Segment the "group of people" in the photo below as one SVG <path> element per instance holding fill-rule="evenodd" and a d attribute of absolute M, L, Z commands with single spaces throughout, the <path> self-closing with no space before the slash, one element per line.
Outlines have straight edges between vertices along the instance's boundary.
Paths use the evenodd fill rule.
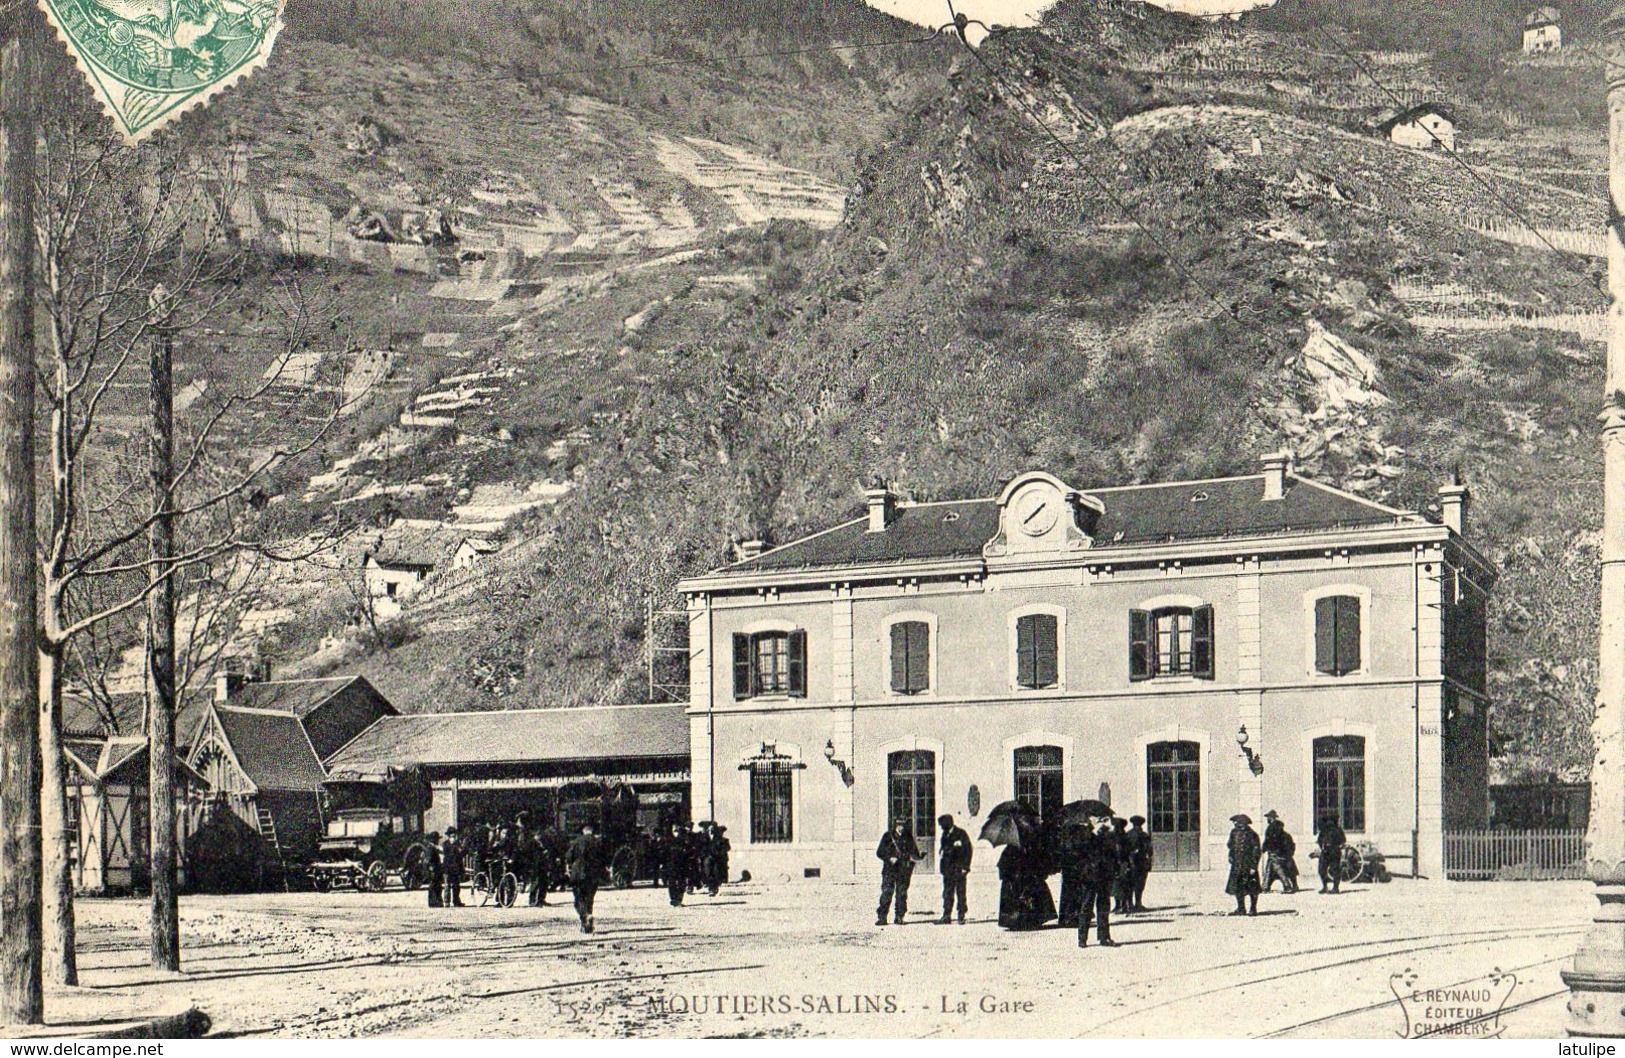
<path fill-rule="evenodd" d="M 703 888 L 710 896 L 715 896 L 728 877 L 731 846 L 725 826 L 709 821 L 686 825 L 679 822 L 672 823 L 666 832 L 656 834 L 648 844 L 656 882 L 667 889 L 671 906 L 680 906 L 686 894 L 692 894 Z"/>
<path fill-rule="evenodd" d="M 1144 888 L 1153 863 L 1152 843 L 1143 817 L 1136 815 L 1127 820 L 1106 815 L 1089 818 L 1085 824 L 1062 828 L 1053 841 L 1034 839 L 1005 847 L 998 864 L 1001 885 L 998 923 L 1008 929 L 1032 929 L 1058 918 L 1063 928 L 1078 928 L 1080 945 L 1084 945 L 1093 926 L 1102 945 L 1115 946 L 1110 934 L 1110 915 L 1142 912 Z M 882 864 L 880 897 L 875 925 L 903 924 L 907 913 L 909 888 L 916 864 L 924 860 L 908 820 L 897 819 L 879 841 L 875 854 Z M 966 886 L 975 848 L 967 832 L 956 824 L 952 815 L 944 814 L 937 821 L 940 829 L 939 870 L 942 882 L 942 911 L 937 924 L 965 923 L 968 909 Z M 1046 879 L 1058 869 L 1062 875 L 1061 906 L 1056 907 Z"/>
<path fill-rule="evenodd" d="M 579 834 L 568 840 L 557 826 L 533 827 L 527 812 L 520 812 L 512 824 L 488 822 L 474 824 L 461 833 L 456 825 L 425 836 L 422 846 L 427 878 L 428 907 L 461 907 L 463 878 L 484 875 L 494 887 L 511 871 L 531 907 L 547 906 L 547 894 L 564 882 L 570 887 L 583 932 L 593 932 L 595 897 L 609 866 L 602 838 L 591 823 L 582 826 Z M 654 879 L 667 888 L 672 906 L 681 905 L 685 894 L 704 889 L 714 897 L 728 878 L 730 845 L 725 826 L 710 821 L 689 825 L 678 823 L 644 836 L 643 847 Z"/>
<path fill-rule="evenodd" d="M 1242 813 L 1231 817 L 1233 827 L 1228 840 L 1229 872 L 1225 891 L 1237 900 L 1232 915 L 1257 915 L 1257 898 L 1262 891 L 1269 891 L 1277 879 L 1281 882 L 1283 894 L 1299 892 L 1298 869 L 1295 859 L 1296 843 L 1275 810 L 1266 811 L 1267 823 L 1262 841 L 1253 829 L 1251 818 Z M 1321 893 L 1340 893 L 1346 835 L 1334 814 L 1321 817 L 1316 836 Z M 1260 878 L 1260 863 L 1264 871 Z"/>

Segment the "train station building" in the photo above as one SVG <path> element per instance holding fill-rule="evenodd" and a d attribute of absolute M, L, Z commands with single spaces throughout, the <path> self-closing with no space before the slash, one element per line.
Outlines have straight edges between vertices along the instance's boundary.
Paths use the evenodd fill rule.
<path fill-rule="evenodd" d="M 1118 814 L 1147 816 L 1160 871 L 1222 868 L 1231 815 L 1277 810 L 1305 847 L 1318 817 L 1335 814 L 1352 842 L 1370 841 L 1399 869 L 1442 878 L 1444 832 L 1487 824 L 1486 602 L 1496 573 L 1467 539 L 1468 489 L 1447 484 L 1429 513 L 1403 511 L 1297 476 L 1283 455 L 1266 457 L 1260 473 L 1224 479 L 1079 490 L 1047 473 L 1024 473 L 990 499 L 910 504 L 874 487 L 860 516 L 681 583 L 690 616 L 693 813 L 730 824 L 735 865 L 760 877 L 869 875 L 879 834 L 898 816 L 911 821 L 933 871 L 936 816 L 949 812 L 974 835 L 993 804 L 1021 796 L 1047 813 L 1084 796 L 1108 799 Z M 982 845 L 977 867 L 990 870 L 994 859 Z"/>

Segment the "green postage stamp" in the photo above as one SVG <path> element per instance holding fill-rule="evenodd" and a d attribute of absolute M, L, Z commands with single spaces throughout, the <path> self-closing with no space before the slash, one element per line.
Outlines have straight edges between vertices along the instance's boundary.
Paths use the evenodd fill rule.
<path fill-rule="evenodd" d="M 243 79 L 266 61 L 280 28 L 284 0 L 40 0 L 42 7 L 101 102 L 127 140 L 134 143 L 187 110 L 205 103 L 211 96 Z"/>

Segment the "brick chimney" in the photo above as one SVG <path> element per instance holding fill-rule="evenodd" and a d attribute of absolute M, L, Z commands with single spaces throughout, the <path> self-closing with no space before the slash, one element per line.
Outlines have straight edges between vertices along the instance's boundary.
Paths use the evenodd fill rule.
<path fill-rule="evenodd" d="M 1461 483 L 1459 477 L 1453 483 L 1440 488 L 1438 494 L 1442 523 L 1459 536 L 1465 535 L 1471 499 L 1468 487 Z"/>
<path fill-rule="evenodd" d="M 1263 500 L 1268 501 L 1277 501 L 1284 498 L 1286 487 L 1286 477 L 1291 470 L 1292 456 L 1290 452 L 1284 450 L 1264 455 L 1261 459 L 1261 463 L 1264 475 L 1264 489 Z"/>
<path fill-rule="evenodd" d="M 870 488 L 865 491 L 868 513 L 868 532 L 884 532 L 895 519 L 896 511 L 896 499 L 886 482 L 877 476 Z"/>

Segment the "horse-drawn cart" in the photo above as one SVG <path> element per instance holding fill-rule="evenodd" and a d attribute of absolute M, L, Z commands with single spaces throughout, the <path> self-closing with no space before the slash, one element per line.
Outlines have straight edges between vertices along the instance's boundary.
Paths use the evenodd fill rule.
<path fill-rule="evenodd" d="M 417 767 L 387 768 L 382 773 L 336 772 L 322 784 L 326 830 L 308 870 L 313 888 L 322 892 L 345 887 L 361 891 L 381 891 L 393 882 L 411 891 L 428 881 L 428 853 L 423 834 L 423 815 L 430 802 L 430 790 Z"/>

